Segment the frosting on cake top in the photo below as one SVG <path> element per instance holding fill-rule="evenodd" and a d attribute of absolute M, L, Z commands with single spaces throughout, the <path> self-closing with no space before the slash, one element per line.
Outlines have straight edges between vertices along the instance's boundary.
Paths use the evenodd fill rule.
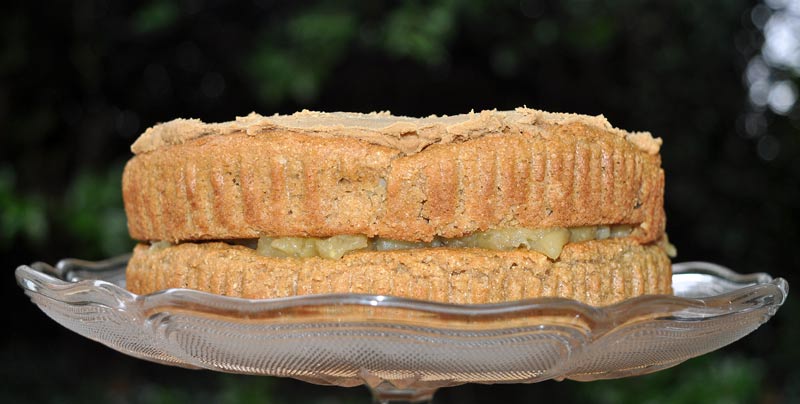
<path fill-rule="evenodd" d="M 440 143 L 461 142 L 490 134 L 503 133 L 509 131 L 538 131 L 543 125 L 562 125 L 578 123 L 604 130 L 624 138 L 648 154 L 658 154 L 662 142 L 661 138 L 655 138 L 648 132 L 629 132 L 613 127 L 603 115 L 593 116 L 564 113 L 553 113 L 521 107 L 511 111 L 486 110 L 450 116 L 431 116 L 419 118 L 392 115 L 388 112 L 357 113 L 339 112 L 318 112 L 305 110 L 289 115 L 264 116 L 254 113 L 223 123 L 205 123 L 197 119 L 177 119 L 148 128 L 130 147 L 134 154 L 146 153 L 168 145 L 180 144 L 203 136 L 222 135 L 239 132 L 245 132 L 252 135 L 279 130 L 304 133 L 319 136 L 353 137 L 372 143 L 397 149 L 408 155 L 416 153 L 433 144 Z"/>

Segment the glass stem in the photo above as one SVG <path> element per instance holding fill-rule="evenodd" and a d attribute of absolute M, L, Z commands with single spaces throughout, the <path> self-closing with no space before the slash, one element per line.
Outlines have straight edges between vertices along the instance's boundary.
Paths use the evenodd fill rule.
<path fill-rule="evenodd" d="M 421 403 L 431 403 L 433 396 L 437 388 L 423 389 L 411 388 L 401 389 L 390 387 L 385 387 L 382 385 L 380 386 L 370 388 L 372 395 L 374 404 L 389 404 L 412 403 L 420 404 Z"/>

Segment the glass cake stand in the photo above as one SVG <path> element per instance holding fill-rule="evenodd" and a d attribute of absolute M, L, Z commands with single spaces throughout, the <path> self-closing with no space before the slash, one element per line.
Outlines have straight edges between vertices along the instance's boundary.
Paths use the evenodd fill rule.
<path fill-rule="evenodd" d="M 532 383 L 550 379 L 587 381 L 641 375 L 674 366 L 690 358 L 715 350 L 748 335 L 775 314 L 789 293 L 787 281 L 764 274 L 741 275 L 718 265 L 698 261 L 673 265 L 674 296 L 642 296 L 612 306 L 592 307 L 572 300 L 545 298 L 499 304 L 473 305 L 441 304 L 386 296 L 349 294 L 304 296 L 266 300 L 254 300 L 226 297 L 185 289 L 172 289 L 148 295 L 136 295 L 125 290 L 124 271 L 128 256 L 98 262 L 64 259 L 54 267 L 40 262 L 16 268 L 16 279 L 31 300 L 56 322 L 81 335 L 138 358 L 169 365 L 243 374 L 290 377 L 313 383 L 342 386 L 368 385 L 376 402 L 429 400 L 438 388 L 468 383 Z"/>

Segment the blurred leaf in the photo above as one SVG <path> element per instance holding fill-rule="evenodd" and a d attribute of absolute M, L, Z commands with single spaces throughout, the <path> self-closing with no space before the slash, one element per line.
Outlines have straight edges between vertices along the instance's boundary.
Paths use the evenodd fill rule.
<path fill-rule="evenodd" d="M 447 51 L 447 44 L 454 34 L 457 6 L 455 1 L 444 0 L 436 2 L 426 7 L 415 1 L 406 2 L 400 7 L 391 13 L 386 24 L 385 46 L 387 51 L 396 55 L 409 57 L 427 65 L 438 65 L 448 58 Z"/>
<path fill-rule="evenodd" d="M 586 399 L 595 402 L 621 404 L 629 403 L 666 404 L 686 404 L 702 402 L 712 403 L 751 403 L 756 401 L 760 393 L 764 371 L 761 361 L 735 356 L 725 356 L 718 354 L 709 354 L 691 360 L 669 370 L 657 372 L 653 374 L 634 378 L 599 382 L 582 385 L 579 391 Z"/>
<path fill-rule="evenodd" d="M 26 35 L 28 20 L 18 15 L 12 14 L 4 14 L 0 16 L 0 32 L 3 32 L 0 36 L 0 74 L 6 74 L 25 65 L 25 63 L 29 57 L 25 39 Z"/>
<path fill-rule="evenodd" d="M 348 42 L 354 35 L 357 25 L 353 15 L 340 11 L 313 10 L 305 14 L 301 14 L 287 23 L 288 34 L 292 41 L 300 49 L 294 48 L 313 60 L 321 59 L 325 61 L 330 61 L 339 58 Z"/>
<path fill-rule="evenodd" d="M 162 385 L 148 384 L 138 392 L 138 396 L 136 402 L 140 403 L 157 404 L 189 404 L 197 402 L 197 397 L 193 397 L 188 392 L 181 389 L 177 389 L 167 384 Z"/>
<path fill-rule="evenodd" d="M 121 196 L 121 186 L 122 164 L 117 164 L 104 173 L 83 172 L 77 175 L 67 190 L 64 202 L 63 215 L 58 218 L 64 223 L 67 231 L 75 238 L 82 243 L 88 254 L 103 257 L 107 257 L 129 252 L 133 244 L 127 232 L 127 223 Z"/>
<path fill-rule="evenodd" d="M 155 0 L 147 4 L 138 10 L 133 17 L 133 26 L 135 31 L 141 33 L 148 33 L 164 29 L 174 24 L 178 17 L 179 11 L 177 6 L 174 1 L 168 0 Z"/>
<path fill-rule="evenodd" d="M 288 98 L 303 102 L 308 102 L 316 98 L 323 82 L 331 72 L 334 65 L 344 57 L 346 48 L 355 35 L 357 25 L 354 16 L 345 12 L 320 8 L 307 10 L 288 21 L 283 30 L 277 31 L 268 30 L 262 34 L 256 47 L 252 52 L 246 64 L 246 70 L 253 77 L 259 97 L 269 104 L 274 105 Z"/>
<path fill-rule="evenodd" d="M 42 199 L 37 195 L 25 195 L 18 193 L 15 184 L 15 175 L 13 169 L 9 167 L 0 167 L 0 247 L 5 247 L 17 237 L 21 237 L 35 243 L 42 242 L 47 235 L 48 225 L 45 212 L 46 207 Z"/>
<path fill-rule="evenodd" d="M 550 45 L 554 43 L 558 38 L 559 34 L 559 28 L 558 24 L 551 20 L 544 19 L 536 23 L 534 27 L 534 37 L 540 44 L 545 45 Z"/>
<path fill-rule="evenodd" d="M 616 25 L 609 18 L 600 16 L 595 16 L 589 19 L 582 19 L 576 20 L 570 25 L 566 31 L 566 39 L 571 42 L 573 47 L 589 51 L 598 52 L 602 51 L 609 47 L 616 34 Z"/>
<path fill-rule="evenodd" d="M 221 376 L 223 384 L 218 397 L 215 401 L 221 404 L 235 404 L 256 403 L 271 404 L 275 395 L 273 391 L 274 379 L 261 377 L 238 377 L 229 375 Z"/>
<path fill-rule="evenodd" d="M 283 100 L 288 93 L 295 74 L 302 74 L 295 68 L 293 60 L 284 52 L 265 43 L 260 46 L 251 54 L 247 65 L 247 69 L 254 78 L 257 94 L 261 99 L 271 105 L 274 105 Z"/>

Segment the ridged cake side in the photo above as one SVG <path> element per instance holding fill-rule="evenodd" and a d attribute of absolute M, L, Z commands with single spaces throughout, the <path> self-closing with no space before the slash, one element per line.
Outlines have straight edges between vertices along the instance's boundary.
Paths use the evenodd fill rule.
<path fill-rule="evenodd" d="M 292 131 L 275 131 L 253 135 L 242 132 L 202 137 L 137 155 L 127 164 L 123 178 L 123 193 L 130 232 L 133 239 L 174 241 L 255 238 L 263 235 L 324 237 L 341 234 L 361 234 L 401 240 L 429 240 L 436 236 L 457 237 L 476 231 L 504 227 L 539 227 L 626 224 L 640 225 L 630 237 L 643 244 L 659 239 L 664 230 L 663 175 L 658 154 L 645 153 L 624 138 L 597 127 L 579 123 L 539 125 L 535 132 L 509 132 L 488 135 L 463 142 L 435 144 L 409 156 L 395 149 L 353 138 L 308 136 Z"/>
<path fill-rule="evenodd" d="M 366 251 L 347 254 L 340 261 L 319 258 L 293 259 L 263 257 L 246 247 L 216 242 L 204 243 L 185 243 L 156 250 L 142 244 L 136 247 L 127 270 L 127 288 L 135 293 L 144 294 L 170 288 L 188 288 L 231 296 L 260 299 L 323 293 L 361 293 L 390 295 L 441 302 L 469 304 L 498 302 L 540 297 L 560 297 L 573 299 L 597 306 L 612 304 L 628 298 L 645 294 L 671 294 L 671 270 L 669 261 L 662 249 L 656 246 L 641 246 L 630 240 L 602 240 L 567 245 L 558 261 L 551 261 L 541 254 L 530 251 L 492 251 L 477 249 L 420 249 L 379 252 Z"/>

